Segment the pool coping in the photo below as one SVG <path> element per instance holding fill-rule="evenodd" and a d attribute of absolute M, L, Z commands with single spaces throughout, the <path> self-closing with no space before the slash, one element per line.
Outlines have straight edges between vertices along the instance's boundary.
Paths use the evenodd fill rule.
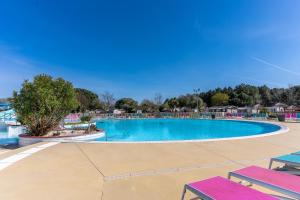
<path fill-rule="evenodd" d="M 83 134 L 72 136 L 73 135 L 67 136 L 58 136 L 46 137 L 32 136 L 28 136 L 24 134 L 19 136 L 19 145 L 21 146 L 25 146 L 33 144 L 40 142 L 62 142 L 81 141 L 88 141 L 99 138 L 104 137 L 105 133 L 101 130 L 101 131 L 96 133 L 90 134 Z"/>
<path fill-rule="evenodd" d="M 193 143 L 206 142 L 219 141 L 234 140 L 251 139 L 255 138 L 271 136 L 285 133 L 289 131 L 290 129 L 286 126 L 279 124 L 275 122 L 265 121 L 252 120 L 240 119 L 214 119 L 217 120 L 240 121 L 254 122 L 258 123 L 262 123 L 275 125 L 280 127 L 280 129 L 276 131 L 271 132 L 257 135 L 247 136 L 231 137 L 225 138 L 205 139 L 185 140 L 175 140 L 155 141 L 63 141 L 66 142 L 72 142 L 89 143 L 116 144 L 133 144 L 162 143 Z M 201 119 L 195 119 L 198 120 L 203 120 Z M 182 118 L 185 119 L 187 118 Z M 105 135 L 105 130 L 104 133 Z"/>

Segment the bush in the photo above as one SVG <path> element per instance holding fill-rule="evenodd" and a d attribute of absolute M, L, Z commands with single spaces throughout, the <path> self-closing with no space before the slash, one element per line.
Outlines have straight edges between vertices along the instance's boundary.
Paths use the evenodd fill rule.
<path fill-rule="evenodd" d="M 17 118 L 19 122 L 27 127 L 28 134 L 34 136 L 42 136 L 46 134 L 53 129 L 58 126 L 61 120 L 74 109 L 78 106 L 77 102 L 74 89 L 71 83 L 62 79 L 63 78 L 54 79 L 50 76 L 42 74 L 44 75 L 39 75 L 34 78 L 33 82 L 25 81 L 24 82 L 20 91 L 13 94 L 12 106 L 17 114 Z"/>
<path fill-rule="evenodd" d="M 217 93 L 211 97 L 211 101 L 212 105 L 216 106 L 227 105 L 229 101 L 229 97 L 228 94 L 219 92 Z"/>
<path fill-rule="evenodd" d="M 83 122 L 89 122 L 91 120 L 91 116 L 83 116 L 79 119 Z"/>
<path fill-rule="evenodd" d="M 84 89 L 80 88 L 76 88 L 75 91 L 77 100 L 79 104 L 79 106 L 77 109 L 77 111 L 85 112 L 88 110 L 93 110 L 101 108 L 99 100 L 98 95 L 94 93 L 91 91 Z"/>
<path fill-rule="evenodd" d="M 126 111 L 124 112 L 131 113 L 136 112 L 138 106 L 138 102 L 130 98 L 121 98 L 123 99 L 119 99 L 115 104 L 115 107 L 118 109 L 122 109 Z"/>

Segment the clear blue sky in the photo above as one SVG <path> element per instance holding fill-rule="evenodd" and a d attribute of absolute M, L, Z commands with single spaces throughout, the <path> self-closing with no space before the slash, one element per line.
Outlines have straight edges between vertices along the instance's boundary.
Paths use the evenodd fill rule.
<path fill-rule="evenodd" d="M 129 96 L 140 100 L 144 98 L 152 98 L 157 91 L 165 97 L 191 92 L 196 88 L 205 90 L 217 87 L 232 86 L 243 82 L 256 85 L 266 84 L 271 87 L 286 87 L 290 84 L 300 84 L 300 1 L 256 0 L 217 1 L 191 0 L 100 0 L 96 1 L 80 0 L 42 0 L 12 0 L 0 2 L 0 97 L 10 96 L 13 90 L 18 90 L 24 79 L 31 79 L 35 74 L 44 73 L 63 77 L 73 83 L 75 87 L 87 88 L 97 93 L 108 91 L 114 93 L 116 97 L 122 97 Z"/>

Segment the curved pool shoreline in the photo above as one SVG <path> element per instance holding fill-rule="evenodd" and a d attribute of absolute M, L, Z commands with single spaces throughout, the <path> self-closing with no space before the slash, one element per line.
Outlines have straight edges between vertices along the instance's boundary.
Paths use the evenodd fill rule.
<path fill-rule="evenodd" d="M 271 124 L 269 125 L 277 126 L 279 129 L 275 131 L 257 134 L 251 135 L 242 136 L 224 137 L 217 138 L 197 139 L 176 140 L 164 140 L 134 141 L 85 141 L 88 143 L 111 143 L 118 144 L 118 143 L 122 144 L 131 143 L 135 144 L 156 143 L 193 143 L 217 141 L 236 140 L 248 139 L 255 138 L 264 137 L 281 134 L 288 132 L 290 130 L 288 127 L 278 123 L 271 121 L 248 120 L 243 119 L 216 119 L 212 121 L 224 121 L 245 122 L 249 122 L 255 124 L 255 123 L 260 124 Z M 180 120 L 208 120 L 206 119 L 187 119 L 184 118 Z M 117 119 L 120 120 L 137 120 L 135 119 Z M 140 120 L 142 119 L 137 119 Z"/>

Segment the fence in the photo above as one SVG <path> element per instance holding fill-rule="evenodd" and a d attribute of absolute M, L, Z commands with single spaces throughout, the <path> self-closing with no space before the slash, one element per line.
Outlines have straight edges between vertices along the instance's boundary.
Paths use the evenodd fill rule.
<path fill-rule="evenodd" d="M 254 114 L 249 115 L 248 113 L 236 113 L 214 112 L 202 112 L 198 113 L 192 112 L 161 112 L 157 113 L 125 113 L 121 114 L 105 113 L 95 113 L 83 114 L 85 115 L 90 115 L 95 120 L 109 118 L 126 119 L 153 118 L 185 118 L 208 119 L 215 118 L 222 119 L 240 118 L 253 119 L 267 119 L 268 115 L 264 113 L 260 113 Z M 16 121 L 16 116 L 13 110 L 8 111 L 0 112 L 0 122 L 12 121 Z M 295 113 L 285 113 L 285 119 L 288 121 L 300 121 L 300 113 L 293 112 Z M 82 114 L 70 114 L 65 120 L 65 122 L 76 122 L 80 121 L 80 117 Z"/>
<path fill-rule="evenodd" d="M 208 113 L 195 113 L 189 112 L 183 113 L 177 112 L 171 113 L 162 112 L 158 113 L 130 113 L 114 114 L 110 113 L 100 114 L 90 114 L 94 119 L 108 118 L 131 118 L 173 118 L 211 118 L 211 115 Z"/>
<path fill-rule="evenodd" d="M 206 119 L 210 119 L 214 118 L 221 119 L 242 118 L 255 119 L 266 119 L 267 115 L 262 113 L 260 114 L 254 114 L 250 115 L 246 113 L 236 113 L 214 112 L 202 112 L 198 113 L 192 112 L 161 112 L 157 113 L 130 113 L 114 114 L 110 113 L 100 114 L 90 114 L 90 115 L 94 120 L 101 119 L 113 118 L 122 119 L 132 119 L 153 118 L 187 118 Z"/>

